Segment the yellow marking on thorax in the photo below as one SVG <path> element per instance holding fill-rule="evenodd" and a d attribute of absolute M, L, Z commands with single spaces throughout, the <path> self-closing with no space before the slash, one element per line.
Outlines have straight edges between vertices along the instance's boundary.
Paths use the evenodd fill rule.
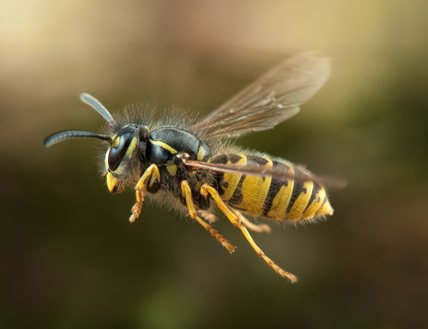
<path fill-rule="evenodd" d="M 238 174 L 224 173 L 223 178 L 223 184 L 227 185 L 227 187 L 223 189 L 225 190 L 224 194 L 220 196 L 224 201 L 228 201 L 232 196 L 235 191 L 238 184 L 240 180 L 242 175 Z M 242 157 L 237 163 L 234 164 L 238 165 L 245 165 L 247 162 L 247 158 L 242 154 L 236 154 Z M 227 164 L 232 164 L 232 162 L 228 160 Z"/>
<path fill-rule="evenodd" d="M 172 176 L 175 176 L 178 168 L 176 165 L 172 164 L 165 167 L 167 168 L 169 174 Z"/>
<path fill-rule="evenodd" d="M 247 175 L 243 180 L 241 193 L 243 197 L 242 202 L 238 205 L 235 206 L 240 209 L 246 209 L 243 212 L 256 216 L 259 216 L 263 214 L 263 205 L 267 196 L 271 182 L 272 178 L 271 176 L 257 176 Z M 265 166 L 267 168 L 272 168 L 272 162 L 270 159 L 262 157 L 268 161 Z"/>
<path fill-rule="evenodd" d="M 275 196 L 270 210 L 267 214 L 268 217 L 272 219 L 283 219 L 291 197 L 294 186 L 294 180 L 288 178 L 288 186 L 282 186 L 279 191 Z M 287 165 L 288 169 L 287 174 L 293 177 L 294 173 L 294 167 Z"/>
<path fill-rule="evenodd" d="M 197 160 L 203 160 L 206 154 L 205 149 L 201 146 L 203 145 L 201 145 L 198 150 Z"/>
<path fill-rule="evenodd" d="M 303 220 L 312 218 L 319 209 L 321 206 L 326 196 L 326 194 L 325 190 L 321 187 L 322 188 L 318 191 L 316 196 L 315 197 L 315 198 L 309 206 L 304 213 L 302 217 Z"/>
<path fill-rule="evenodd" d="M 159 146 L 169 151 L 173 154 L 176 154 L 177 152 L 177 150 L 176 150 L 169 145 L 163 142 L 150 139 L 150 141 L 151 143 Z"/>
<path fill-rule="evenodd" d="M 303 185 L 303 190 L 297 198 L 289 212 L 286 215 L 286 219 L 289 220 L 293 221 L 300 220 L 305 209 L 310 199 L 313 187 L 313 181 L 306 181 Z M 306 189 L 306 193 L 305 194 L 304 189 Z"/>
<path fill-rule="evenodd" d="M 136 148 L 137 144 L 137 137 L 134 137 L 131 142 L 128 148 L 126 153 L 126 157 L 130 158 L 131 160 L 133 152 Z"/>

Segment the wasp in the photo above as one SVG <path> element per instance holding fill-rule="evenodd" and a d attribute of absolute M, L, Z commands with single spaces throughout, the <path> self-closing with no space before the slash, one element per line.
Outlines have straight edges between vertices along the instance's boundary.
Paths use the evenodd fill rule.
<path fill-rule="evenodd" d="M 130 186 L 134 187 L 136 199 L 129 221 L 133 222 L 139 217 L 145 196 L 149 197 L 187 213 L 207 230 L 231 253 L 236 249 L 212 225 L 217 218 L 213 213 L 216 207 L 227 217 L 234 226 L 239 228 L 256 253 L 279 274 L 295 282 L 296 276 L 283 270 L 268 257 L 253 240 L 248 230 L 257 232 L 270 231 L 268 224 L 254 224 L 243 215 L 285 222 L 311 222 L 334 213 L 324 188 L 316 177 L 304 168 L 282 159 L 265 154 L 241 149 L 226 141 L 251 132 L 267 130 L 297 114 L 300 105 L 314 95 L 327 79 L 330 71 L 329 59 L 314 53 L 303 53 L 291 56 L 202 119 L 193 118 L 181 110 L 172 110 L 159 120 L 154 121 L 153 110 L 147 105 L 127 106 L 123 112 L 112 115 L 98 100 L 86 93 L 81 94 L 80 99 L 99 113 L 107 122 L 101 133 L 76 130 L 61 131 L 46 138 L 44 145 L 48 147 L 65 140 L 77 138 L 93 138 L 101 140 L 103 156 L 101 167 L 110 193 L 120 193 Z"/>

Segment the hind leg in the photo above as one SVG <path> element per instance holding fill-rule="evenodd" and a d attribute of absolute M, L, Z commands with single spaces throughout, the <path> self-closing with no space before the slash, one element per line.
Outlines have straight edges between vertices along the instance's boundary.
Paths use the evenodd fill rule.
<path fill-rule="evenodd" d="M 210 224 L 212 224 L 216 221 L 218 220 L 217 216 L 209 212 L 201 210 L 198 211 L 198 212 L 204 219 L 208 220 Z"/>
<path fill-rule="evenodd" d="M 262 231 L 269 233 L 271 232 L 271 229 L 269 225 L 265 224 L 260 224 L 258 225 L 251 222 L 247 219 L 244 217 L 242 213 L 233 209 L 232 210 L 232 211 L 239 219 L 244 226 L 253 231 L 258 232 L 264 232 Z"/>
<path fill-rule="evenodd" d="M 201 194 L 207 197 L 209 193 L 213 199 L 222 212 L 226 215 L 233 225 L 238 227 L 241 231 L 247 240 L 259 256 L 260 257 L 279 274 L 283 277 L 286 277 L 290 279 L 292 283 L 297 281 L 297 277 L 290 273 L 285 271 L 278 266 L 269 258 L 263 252 L 254 241 L 246 228 L 242 223 L 240 219 L 237 215 L 233 213 L 221 198 L 218 191 L 206 184 L 201 186 Z"/>
<path fill-rule="evenodd" d="M 185 197 L 188 210 L 191 217 L 196 220 L 220 242 L 230 253 L 234 252 L 236 247 L 232 245 L 220 234 L 207 223 L 197 216 L 197 213 L 193 202 L 191 189 L 189 185 L 188 181 L 184 180 L 181 184 L 182 193 Z"/>

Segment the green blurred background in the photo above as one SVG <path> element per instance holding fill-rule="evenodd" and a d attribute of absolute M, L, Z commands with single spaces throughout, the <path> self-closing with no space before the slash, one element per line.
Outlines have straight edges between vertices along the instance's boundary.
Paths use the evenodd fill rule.
<path fill-rule="evenodd" d="M 428 4 L 425 0 L 413 1 L 362 0 L 290 1 L 158 1 L 4 0 L 0 2 L 0 172 L 0 328 L 418 328 L 426 327 L 428 304 L 428 181 L 426 171 L 428 164 L 428 88 Z M 104 119 L 77 98 L 82 90 L 93 94 L 112 111 L 139 101 L 149 101 L 160 110 L 174 105 L 200 113 L 208 113 L 289 54 L 301 50 L 318 50 L 332 58 L 332 77 L 296 117 L 270 131 L 250 135 L 238 140 L 236 144 L 270 153 L 307 166 L 316 173 L 346 178 L 348 188 L 328 191 L 336 214 L 323 223 L 296 228 L 275 225 L 272 234 L 252 234 L 261 247 L 277 264 L 301 278 L 295 285 L 277 275 L 260 260 L 239 232 L 223 217 L 214 226 L 239 249 L 232 256 L 195 222 L 147 202 L 139 219 L 132 225 L 127 222 L 135 197 L 130 191 L 111 196 L 97 171 L 94 140 L 75 140 L 45 150 L 42 142 L 48 134 L 70 128 L 97 131 Z"/>

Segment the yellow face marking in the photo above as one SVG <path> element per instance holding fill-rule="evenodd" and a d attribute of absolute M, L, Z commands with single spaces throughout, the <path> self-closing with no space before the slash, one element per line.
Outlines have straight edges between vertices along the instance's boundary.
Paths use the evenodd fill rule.
<path fill-rule="evenodd" d="M 118 179 L 113 176 L 109 171 L 107 174 L 107 184 L 108 188 L 111 193 L 115 193 L 119 184 L 119 183 Z"/>
<path fill-rule="evenodd" d="M 303 215 L 302 219 L 309 219 L 313 217 L 317 211 L 321 206 L 326 196 L 325 190 L 322 187 L 318 192 L 315 198 L 306 210 L 304 214 Z"/>
<path fill-rule="evenodd" d="M 224 173 L 223 178 L 223 184 L 228 187 L 224 187 L 225 191 L 224 194 L 220 196 L 224 201 L 228 201 L 232 196 L 235 191 L 238 184 L 242 175 L 238 174 Z M 236 164 L 237 165 L 245 165 L 247 161 L 247 158 L 243 155 L 241 154 L 237 154 L 242 157 Z M 232 162 L 228 160 L 227 164 L 232 164 Z"/>
<path fill-rule="evenodd" d="M 303 190 L 301 193 L 295 201 L 291 209 L 288 213 L 286 219 L 291 221 L 300 220 L 305 209 L 309 201 L 312 192 L 313 186 L 313 181 L 306 181 L 303 185 L 303 189 L 307 189 L 305 194 Z"/>
<path fill-rule="evenodd" d="M 126 157 L 130 158 L 131 160 L 133 153 L 136 148 L 137 144 L 137 137 L 134 137 L 131 142 L 126 153 Z"/>
<path fill-rule="evenodd" d="M 276 219 L 283 219 L 291 197 L 294 186 L 294 180 L 288 178 L 288 186 L 282 186 L 279 191 L 276 195 L 274 199 L 270 210 L 267 215 L 269 218 Z M 287 165 L 288 169 L 287 173 L 289 173 L 292 177 L 294 174 L 294 168 Z"/>
<path fill-rule="evenodd" d="M 173 165 L 169 165 L 166 167 L 168 171 L 171 176 L 175 176 L 178 168 L 177 167 L 176 165 L 172 164 Z"/>
<path fill-rule="evenodd" d="M 163 142 L 159 141 L 151 140 L 150 138 L 150 141 L 151 143 L 159 146 L 171 152 L 172 154 L 176 154 L 177 152 L 177 150 L 176 150 L 167 144 Z"/>
<path fill-rule="evenodd" d="M 114 148 L 118 147 L 118 146 L 120 142 L 120 137 L 117 136 L 117 134 L 115 134 L 112 139 L 113 139 L 112 147 L 116 147 Z"/>
<path fill-rule="evenodd" d="M 206 154 L 204 148 L 201 146 L 200 146 L 198 151 L 197 160 L 203 160 Z"/>
<path fill-rule="evenodd" d="M 115 174 L 120 175 L 124 172 L 125 166 L 126 165 L 120 164 L 114 171 Z"/>
<path fill-rule="evenodd" d="M 256 216 L 259 216 L 263 214 L 263 205 L 267 196 L 271 182 L 272 178 L 271 176 L 253 176 L 248 175 L 244 178 L 241 191 L 243 198 L 241 203 L 236 208 L 247 210 L 243 212 Z M 263 158 L 268 161 L 265 166 L 267 168 L 272 168 L 272 163 L 271 159 Z"/>

